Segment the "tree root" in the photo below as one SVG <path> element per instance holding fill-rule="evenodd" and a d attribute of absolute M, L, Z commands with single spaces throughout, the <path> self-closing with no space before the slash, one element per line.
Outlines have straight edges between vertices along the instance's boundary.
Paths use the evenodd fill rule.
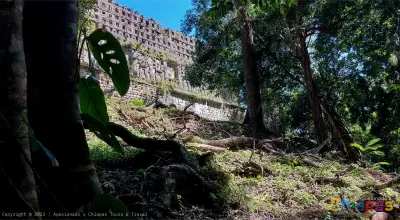
<path fill-rule="evenodd" d="M 316 178 L 316 182 L 320 184 L 331 183 L 335 185 L 342 186 L 347 186 L 348 184 L 342 179 L 338 177 L 321 177 L 317 179 Z"/>
<path fill-rule="evenodd" d="M 194 169 L 198 169 L 199 167 L 196 160 L 191 156 L 187 152 L 185 148 L 177 142 L 172 140 L 158 140 L 147 138 L 140 138 L 133 135 L 129 130 L 122 126 L 112 122 L 110 122 L 107 126 L 113 134 L 120 137 L 125 142 L 130 145 L 134 147 L 143 149 L 149 151 L 169 151 L 173 153 L 178 156 L 181 161 Z"/>
<path fill-rule="evenodd" d="M 400 175 L 396 177 L 391 180 L 381 184 L 377 184 L 372 187 L 376 190 L 380 190 L 383 189 L 388 188 L 394 185 L 399 185 L 400 183 Z"/>

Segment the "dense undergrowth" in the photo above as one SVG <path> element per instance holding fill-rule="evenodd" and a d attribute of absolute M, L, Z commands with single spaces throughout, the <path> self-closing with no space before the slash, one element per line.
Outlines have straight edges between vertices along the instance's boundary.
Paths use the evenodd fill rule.
<path fill-rule="evenodd" d="M 373 197 L 370 186 L 390 180 L 393 176 L 371 168 L 362 168 L 354 165 L 342 164 L 336 160 L 318 159 L 323 168 L 299 165 L 298 161 L 264 152 L 253 152 L 252 149 L 209 154 L 208 161 L 198 172 L 199 178 L 203 179 L 207 186 L 193 182 L 192 187 L 189 177 L 181 181 L 175 177 L 172 192 L 166 193 L 168 186 L 162 178 L 165 175 L 174 175 L 172 171 L 166 173 L 160 168 L 175 166 L 168 152 L 147 152 L 128 146 L 126 148 L 126 155 L 121 155 L 115 152 L 106 144 L 91 134 L 87 133 L 88 142 L 105 192 L 113 195 L 122 200 L 132 212 L 147 213 L 140 218 L 181 219 L 369 219 L 373 212 L 368 215 L 351 212 L 331 212 L 330 199 L 342 195 L 347 199 Z M 175 134 L 175 139 L 184 143 L 187 138 L 194 136 L 207 139 L 217 139 L 240 135 L 245 130 L 239 123 L 225 122 L 213 122 L 193 117 L 182 118 L 182 112 L 172 108 L 145 110 L 116 99 L 107 99 L 108 111 L 112 121 L 122 123 L 136 136 L 162 139 Z M 400 188 L 393 187 L 379 191 L 380 196 L 390 197 L 393 203 L 394 209 L 398 211 L 400 202 Z M 253 169 L 245 166 L 250 159 L 262 169 Z M 188 149 L 189 153 L 198 159 L 204 152 Z"/>

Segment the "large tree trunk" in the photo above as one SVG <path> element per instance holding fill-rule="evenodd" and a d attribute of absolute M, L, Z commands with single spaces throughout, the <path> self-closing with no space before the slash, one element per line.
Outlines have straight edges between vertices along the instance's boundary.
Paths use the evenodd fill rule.
<path fill-rule="evenodd" d="M 323 120 L 321 104 L 315 84 L 312 76 L 310 63 L 310 59 L 308 51 L 306 45 L 305 38 L 301 37 L 300 42 L 302 54 L 301 59 L 301 63 L 303 70 L 303 76 L 306 88 L 308 98 L 311 104 L 315 133 L 316 134 L 318 143 L 322 144 L 328 137 L 326 128 Z"/>
<path fill-rule="evenodd" d="M 266 134 L 266 129 L 264 123 L 262 110 L 260 90 L 259 77 L 257 73 L 257 64 L 254 56 L 252 27 L 249 21 L 247 7 L 245 6 L 241 6 L 239 2 L 235 5 L 239 6 L 239 15 L 241 22 L 241 35 L 242 51 L 244 71 L 246 92 L 247 98 L 247 108 L 250 120 L 250 124 L 254 130 L 254 134 Z"/>
<path fill-rule="evenodd" d="M 23 0 L 14 0 L 12 1 L 0 1 L 0 107 L 0 211 L 1 213 L 24 212 L 26 213 L 39 210 L 35 181 L 31 165 L 31 154 L 28 128 L 23 121 L 23 117 L 26 117 L 27 99 L 27 86 L 26 69 L 24 55 L 24 46 L 22 36 Z"/>
<path fill-rule="evenodd" d="M 351 161 L 357 161 L 361 159 L 361 153 L 357 149 L 350 146 L 353 140 L 345 125 L 343 123 L 334 108 L 327 104 L 325 101 L 321 100 L 320 94 L 312 76 L 311 63 L 306 41 L 307 37 L 307 33 L 303 30 L 300 30 L 298 36 L 299 42 L 298 46 L 294 46 L 294 53 L 300 60 L 303 71 L 303 76 L 308 97 L 311 104 L 315 130 L 317 136 L 318 144 L 322 144 L 327 139 L 328 135 L 322 116 L 324 110 L 325 114 L 327 115 L 333 130 L 332 132 L 334 137 L 338 140 L 344 152 Z M 296 23 L 299 28 L 302 24 L 301 11 L 302 3 L 299 3 L 296 12 Z"/>
<path fill-rule="evenodd" d="M 64 0 L 62 1 L 27 1 L 24 17 L 24 28 L 25 50 L 27 54 L 28 86 L 29 95 L 28 99 L 29 121 L 38 138 L 55 156 L 59 163 L 59 167 L 52 167 L 48 159 L 43 158 L 43 153 L 34 156 L 37 168 L 52 192 L 63 205 L 63 207 L 54 202 L 46 205 L 46 210 L 53 211 L 58 210 L 75 212 L 91 201 L 95 195 L 102 193 L 94 165 L 91 159 L 80 115 L 79 98 L 77 88 L 77 34 L 77 0 Z"/>
<path fill-rule="evenodd" d="M 307 37 L 307 33 L 303 30 L 299 30 L 298 37 L 298 45 L 294 45 L 294 51 L 295 55 L 299 58 L 302 68 L 303 72 L 303 78 L 305 83 L 305 87 L 307 94 L 309 100 L 312 108 L 312 113 L 314 124 L 314 128 L 317 138 L 318 143 L 322 144 L 328 137 L 326 128 L 323 120 L 320 100 L 316 86 L 313 79 L 311 68 L 311 63 L 309 53 L 307 47 L 306 41 Z M 299 28 L 302 24 L 301 11 L 302 5 L 300 2 L 296 9 L 296 23 Z"/>

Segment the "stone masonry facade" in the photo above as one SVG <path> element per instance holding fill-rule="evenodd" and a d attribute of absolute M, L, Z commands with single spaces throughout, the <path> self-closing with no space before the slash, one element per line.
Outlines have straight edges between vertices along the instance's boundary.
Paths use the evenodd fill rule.
<path fill-rule="evenodd" d="M 123 47 L 131 73 L 132 80 L 129 92 L 123 97 L 128 101 L 134 99 L 142 99 L 149 103 L 159 100 L 167 104 L 173 104 L 179 109 L 184 109 L 189 103 L 193 102 L 190 93 L 196 91 L 184 80 L 185 66 L 191 63 L 195 48 L 195 38 L 191 37 L 170 29 L 164 28 L 153 19 L 148 19 L 131 9 L 115 3 L 113 0 L 98 0 L 97 8 L 93 11 L 93 16 L 92 21 L 97 28 L 103 28 L 110 32 L 121 42 L 132 42 L 136 46 L 140 45 L 141 50 L 138 50 L 139 47 Z M 188 109 L 209 120 L 236 121 L 241 121 L 244 116 L 244 109 L 238 106 L 210 100 L 200 100 L 196 99 L 195 103 Z M 170 91 L 166 94 L 161 93 L 156 85 L 160 81 L 173 83 L 179 87 L 184 93 Z M 106 77 L 100 77 L 100 85 L 105 93 L 117 95 L 113 87 L 112 82 Z M 150 55 L 163 53 L 168 56 L 162 58 Z M 88 58 L 86 53 L 82 57 L 83 63 L 88 63 Z"/>

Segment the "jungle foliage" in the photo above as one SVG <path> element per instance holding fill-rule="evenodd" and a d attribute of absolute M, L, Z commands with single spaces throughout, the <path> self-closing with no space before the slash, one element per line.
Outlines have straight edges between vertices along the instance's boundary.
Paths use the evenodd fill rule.
<path fill-rule="evenodd" d="M 197 39 L 195 60 L 186 73 L 187 80 L 195 86 L 201 86 L 221 93 L 228 91 L 237 95 L 240 104 L 247 104 L 243 56 L 251 56 L 256 62 L 256 70 L 260 83 L 263 122 L 268 130 L 280 135 L 293 135 L 323 140 L 329 139 L 329 143 L 323 151 L 338 149 L 345 152 L 355 148 L 361 151 L 357 146 L 367 146 L 369 141 L 380 138 L 382 146 L 379 155 L 367 156 L 372 165 L 383 161 L 387 169 L 394 169 L 400 166 L 399 160 L 400 152 L 399 143 L 400 139 L 399 90 L 399 68 L 398 61 L 400 53 L 399 26 L 400 28 L 399 13 L 400 3 L 396 1 L 282 1 L 265 4 L 261 1 L 192 0 L 192 9 L 187 11 L 181 30 L 188 34 L 193 31 Z M 243 25 L 238 17 L 240 9 L 234 6 L 241 2 L 248 12 L 248 21 L 252 26 L 254 54 L 244 54 L 241 49 L 241 29 Z M 343 134 L 350 133 L 346 149 L 338 145 L 340 139 L 339 130 Z M 319 129 L 316 122 L 318 115 L 314 110 L 319 108 L 322 125 Z M 326 130 L 327 134 L 318 134 Z"/>

